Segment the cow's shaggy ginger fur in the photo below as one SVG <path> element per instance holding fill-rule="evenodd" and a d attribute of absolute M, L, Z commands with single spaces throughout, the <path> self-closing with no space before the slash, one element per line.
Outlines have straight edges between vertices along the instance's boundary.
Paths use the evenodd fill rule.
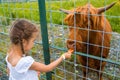
<path fill-rule="evenodd" d="M 86 5 L 82 7 L 79 7 L 73 10 L 60 10 L 68 14 L 64 19 L 65 23 L 69 25 L 70 32 L 69 33 L 69 39 L 67 41 L 67 45 L 68 49 L 74 49 L 78 52 L 81 52 L 87 54 L 93 55 L 98 57 L 107 58 L 109 53 L 110 42 L 111 38 L 111 34 L 112 30 L 109 22 L 102 13 L 102 12 L 106 11 L 104 10 L 100 12 L 98 8 L 96 8 L 93 6 L 89 4 Z M 100 71 L 100 70 L 103 71 L 106 64 L 106 62 L 98 60 L 92 58 L 88 58 L 88 60 L 87 59 L 86 57 L 78 55 L 78 59 L 82 65 Z M 83 80 L 86 80 L 86 68 L 84 67 L 82 68 L 84 77 Z M 100 80 L 104 80 L 102 78 L 102 72 L 97 72 L 100 77 Z M 88 65 L 87 66 L 87 61 L 88 61 Z M 74 47 L 72 46 L 75 45 Z"/>

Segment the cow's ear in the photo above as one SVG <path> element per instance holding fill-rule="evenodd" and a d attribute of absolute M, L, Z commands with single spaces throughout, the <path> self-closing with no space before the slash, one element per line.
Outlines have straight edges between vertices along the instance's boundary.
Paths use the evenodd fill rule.
<path fill-rule="evenodd" d="M 107 10 L 108 10 L 117 3 L 115 2 L 111 3 L 111 4 L 101 8 L 98 8 L 98 14 L 100 14 L 106 11 Z"/>

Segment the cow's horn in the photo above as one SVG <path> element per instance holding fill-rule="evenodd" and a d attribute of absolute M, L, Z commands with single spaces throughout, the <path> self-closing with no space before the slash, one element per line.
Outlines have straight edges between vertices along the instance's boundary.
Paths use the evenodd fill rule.
<path fill-rule="evenodd" d="M 98 14 L 100 14 L 105 11 L 109 9 L 114 5 L 117 3 L 115 2 L 111 3 L 110 5 L 100 8 L 98 8 Z"/>
<path fill-rule="evenodd" d="M 62 9 L 58 9 L 61 11 L 65 13 L 65 14 L 69 14 L 71 12 L 68 10 Z"/>

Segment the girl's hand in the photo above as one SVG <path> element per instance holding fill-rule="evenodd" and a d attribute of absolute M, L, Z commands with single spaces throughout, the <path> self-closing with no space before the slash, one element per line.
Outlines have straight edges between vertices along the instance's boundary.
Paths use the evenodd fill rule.
<path fill-rule="evenodd" d="M 69 48 L 68 52 L 64 53 L 62 56 L 63 59 L 70 59 L 72 54 L 74 50 L 70 49 Z"/>

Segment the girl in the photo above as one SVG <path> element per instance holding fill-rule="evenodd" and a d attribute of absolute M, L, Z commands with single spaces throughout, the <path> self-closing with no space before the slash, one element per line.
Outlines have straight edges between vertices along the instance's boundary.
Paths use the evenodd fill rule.
<path fill-rule="evenodd" d="M 70 50 L 69 51 L 65 53 L 55 61 L 51 63 L 48 65 L 43 64 L 35 61 L 31 56 L 27 56 L 27 52 L 33 47 L 34 43 L 35 40 L 39 32 L 39 29 L 36 27 L 37 26 L 28 21 L 24 19 L 19 19 L 21 20 L 16 20 L 13 24 L 10 31 L 10 38 L 11 44 L 12 44 L 10 49 L 6 57 L 7 66 L 9 70 L 9 80 L 38 80 L 37 72 L 48 72 L 52 70 L 57 66 L 58 66 L 59 63 L 66 58 L 66 59 L 71 58 L 71 53 L 74 51 Z"/>

